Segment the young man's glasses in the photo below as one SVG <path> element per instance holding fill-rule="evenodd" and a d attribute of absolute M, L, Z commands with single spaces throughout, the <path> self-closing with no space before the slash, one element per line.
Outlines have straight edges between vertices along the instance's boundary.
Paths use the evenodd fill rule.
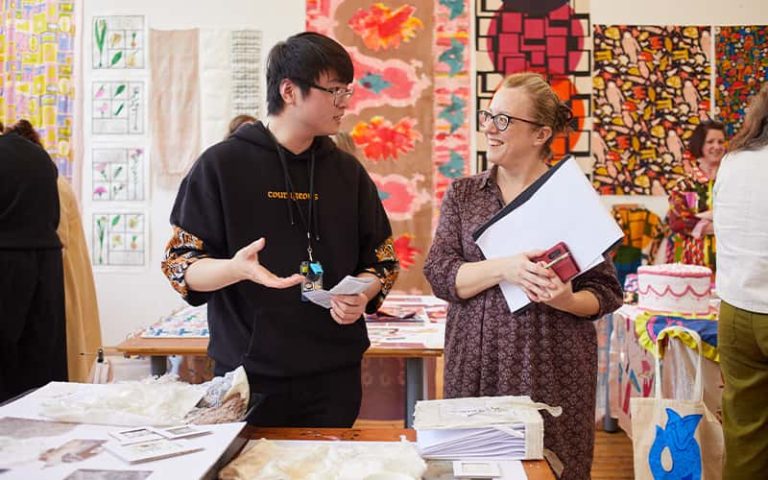
<path fill-rule="evenodd" d="M 343 101 L 350 98 L 354 93 L 354 87 L 350 85 L 349 87 L 333 87 L 329 88 L 320 86 L 315 83 L 310 83 L 309 86 L 329 93 L 333 95 L 334 107 L 340 107 Z"/>
<path fill-rule="evenodd" d="M 534 121 L 508 115 L 501 113 L 494 115 L 490 112 L 485 110 L 478 110 L 478 121 L 481 126 L 485 125 L 488 121 L 492 121 L 498 131 L 505 131 L 513 120 L 527 123 L 541 127 L 545 125 Z"/>

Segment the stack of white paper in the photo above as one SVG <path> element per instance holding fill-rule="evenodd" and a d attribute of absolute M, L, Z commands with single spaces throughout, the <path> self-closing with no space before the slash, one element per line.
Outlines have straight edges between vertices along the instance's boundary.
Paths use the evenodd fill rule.
<path fill-rule="evenodd" d="M 538 410 L 544 409 L 554 416 L 559 416 L 563 410 L 559 407 L 551 407 L 545 404 L 535 403 L 528 397 L 505 396 L 423 401 L 417 403 L 414 418 L 414 427 L 417 431 L 417 444 L 423 458 L 448 460 L 457 459 L 497 459 L 502 460 L 543 459 L 543 420 Z"/>

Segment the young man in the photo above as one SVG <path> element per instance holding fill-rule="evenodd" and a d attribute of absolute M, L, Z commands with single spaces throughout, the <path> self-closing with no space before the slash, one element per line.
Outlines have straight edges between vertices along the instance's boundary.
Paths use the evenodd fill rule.
<path fill-rule="evenodd" d="M 369 343 L 362 313 L 375 311 L 391 287 L 398 273 L 389 223 L 374 184 L 356 158 L 339 150 L 327 136 L 337 132 L 352 92 L 353 66 L 348 53 L 336 41 L 315 33 L 300 33 L 276 45 L 269 54 L 267 69 L 268 119 L 239 128 L 232 137 L 210 148 L 200 157 L 182 183 L 170 218 L 174 229 L 162 268 L 176 290 L 193 306 L 208 302 L 208 318 L 211 337 L 208 352 L 215 362 L 217 376 L 244 364 L 253 395 L 262 401 L 247 421 L 262 426 L 350 427 L 355 420 L 361 401 L 360 363 Z M 347 275 L 374 279 L 365 293 L 333 297 L 331 310 L 303 300 L 302 293 L 318 276 L 327 290 Z"/>

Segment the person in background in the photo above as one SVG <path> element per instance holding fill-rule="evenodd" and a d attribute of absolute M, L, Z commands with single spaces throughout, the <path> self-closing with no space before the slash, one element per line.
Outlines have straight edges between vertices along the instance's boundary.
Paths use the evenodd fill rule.
<path fill-rule="evenodd" d="M 98 350 L 102 346 L 100 325 L 95 284 L 79 207 L 76 196 L 69 182 L 63 176 L 58 176 L 57 183 L 60 211 L 57 233 L 62 245 L 67 348 L 68 380 L 75 382 L 87 382 L 90 370 Z M 8 132 L 15 133 L 42 147 L 42 143 L 38 133 L 29 121 L 22 119 L 8 129 Z"/>
<path fill-rule="evenodd" d="M 0 403 L 31 389 L 42 386 L 51 381 L 68 381 L 64 295 L 61 244 L 56 232 L 59 221 L 59 204 L 57 188 L 57 169 L 45 149 L 12 131 L 0 136 L 0 377 Z"/>
<path fill-rule="evenodd" d="M 170 218 L 174 230 L 161 268 L 175 289 L 192 305 L 207 303 L 210 332 L 209 355 L 215 362 L 215 375 L 221 375 L 243 364 L 248 375 L 253 399 L 261 401 L 247 422 L 263 426 L 350 427 L 357 417 L 361 400 L 361 359 L 369 344 L 363 313 L 375 311 L 389 291 L 399 271 L 390 225 L 375 185 L 361 164 L 352 156 L 337 148 L 328 135 L 337 134 L 351 95 L 354 73 L 351 58 L 341 45 L 326 36 L 310 32 L 297 34 L 276 45 L 268 55 L 267 78 L 268 118 L 262 122 L 241 126 L 232 136 L 205 151 L 182 182 Z M 332 296 L 330 309 L 303 300 L 303 292 L 322 285 L 328 290 L 348 275 L 373 280 L 363 294 Z"/>
<path fill-rule="evenodd" d="M 487 141 L 487 159 L 494 166 L 486 172 L 454 181 L 445 195 L 435 236 L 425 263 L 424 272 L 436 296 L 449 302 L 445 339 L 445 396 L 449 398 L 512 395 L 528 395 L 534 401 L 563 407 L 563 415 L 557 418 L 544 414 L 544 446 L 556 453 L 564 465 L 563 479 L 589 479 L 594 447 L 597 364 L 597 338 L 592 321 L 622 305 L 622 293 L 612 262 L 606 261 L 564 284 L 552 271 L 531 260 L 544 251 L 528 251 L 504 258 L 486 260 L 471 235 L 517 197 L 547 170 L 554 136 L 566 130 L 572 114 L 540 74 L 520 73 L 507 77 L 494 95 L 488 110 L 478 111 L 479 125 Z M 499 285 L 504 280 L 522 288 L 533 303 L 521 311 L 511 314 Z"/>
<path fill-rule="evenodd" d="M 256 123 L 258 120 L 254 117 L 250 115 L 244 114 L 239 114 L 231 119 L 228 126 L 227 133 L 224 138 L 225 141 L 228 138 L 238 130 L 241 126 Z"/>
<path fill-rule="evenodd" d="M 345 132 L 340 132 L 332 137 L 338 148 L 356 157 L 358 153 L 357 148 L 352 137 L 349 133 Z"/>
<path fill-rule="evenodd" d="M 731 151 L 723 160 L 714 189 L 714 229 L 718 244 L 718 267 L 716 275 L 716 289 L 721 301 L 718 325 L 718 347 L 724 383 L 722 403 L 725 446 L 724 480 L 748 480 L 765 477 L 768 470 L 768 356 L 768 187 L 768 82 L 749 103 L 744 124 L 731 143 Z"/>
<path fill-rule="evenodd" d="M 712 223 L 712 190 L 720 163 L 726 151 L 724 125 L 718 122 L 709 120 L 702 123 L 697 126 L 689 140 L 689 150 L 696 159 L 691 174 L 680 179 L 669 192 L 669 210 L 667 221 L 671 234 L 668 238 L 667 247 L 667 261 L 706 266 L 715 271 L 716 249 Z"/>

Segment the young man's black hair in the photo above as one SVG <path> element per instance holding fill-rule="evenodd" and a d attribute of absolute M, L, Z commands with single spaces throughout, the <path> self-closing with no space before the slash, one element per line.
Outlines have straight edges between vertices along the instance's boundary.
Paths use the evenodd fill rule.
<path fill-rule="evenodd" d="M 336 41 L 319 33 L 311 32 L 304 32 L 290 37 L 285 41 L 277 43 L 270 51 L 267 62 L 267 97 L 268 115 L 277 115 L 283 110 L 284 102 L 280 93 L 280 84 L 285 79 L 289 79 L 299 86 L 303 95 L 307 95 L 312 83 L 316 82 L 322 73 L 326 72 L 334 74 L 337 80 L 347 84 L 352 82 L 354 73 L 352 61 L 347 51 Z"/>

